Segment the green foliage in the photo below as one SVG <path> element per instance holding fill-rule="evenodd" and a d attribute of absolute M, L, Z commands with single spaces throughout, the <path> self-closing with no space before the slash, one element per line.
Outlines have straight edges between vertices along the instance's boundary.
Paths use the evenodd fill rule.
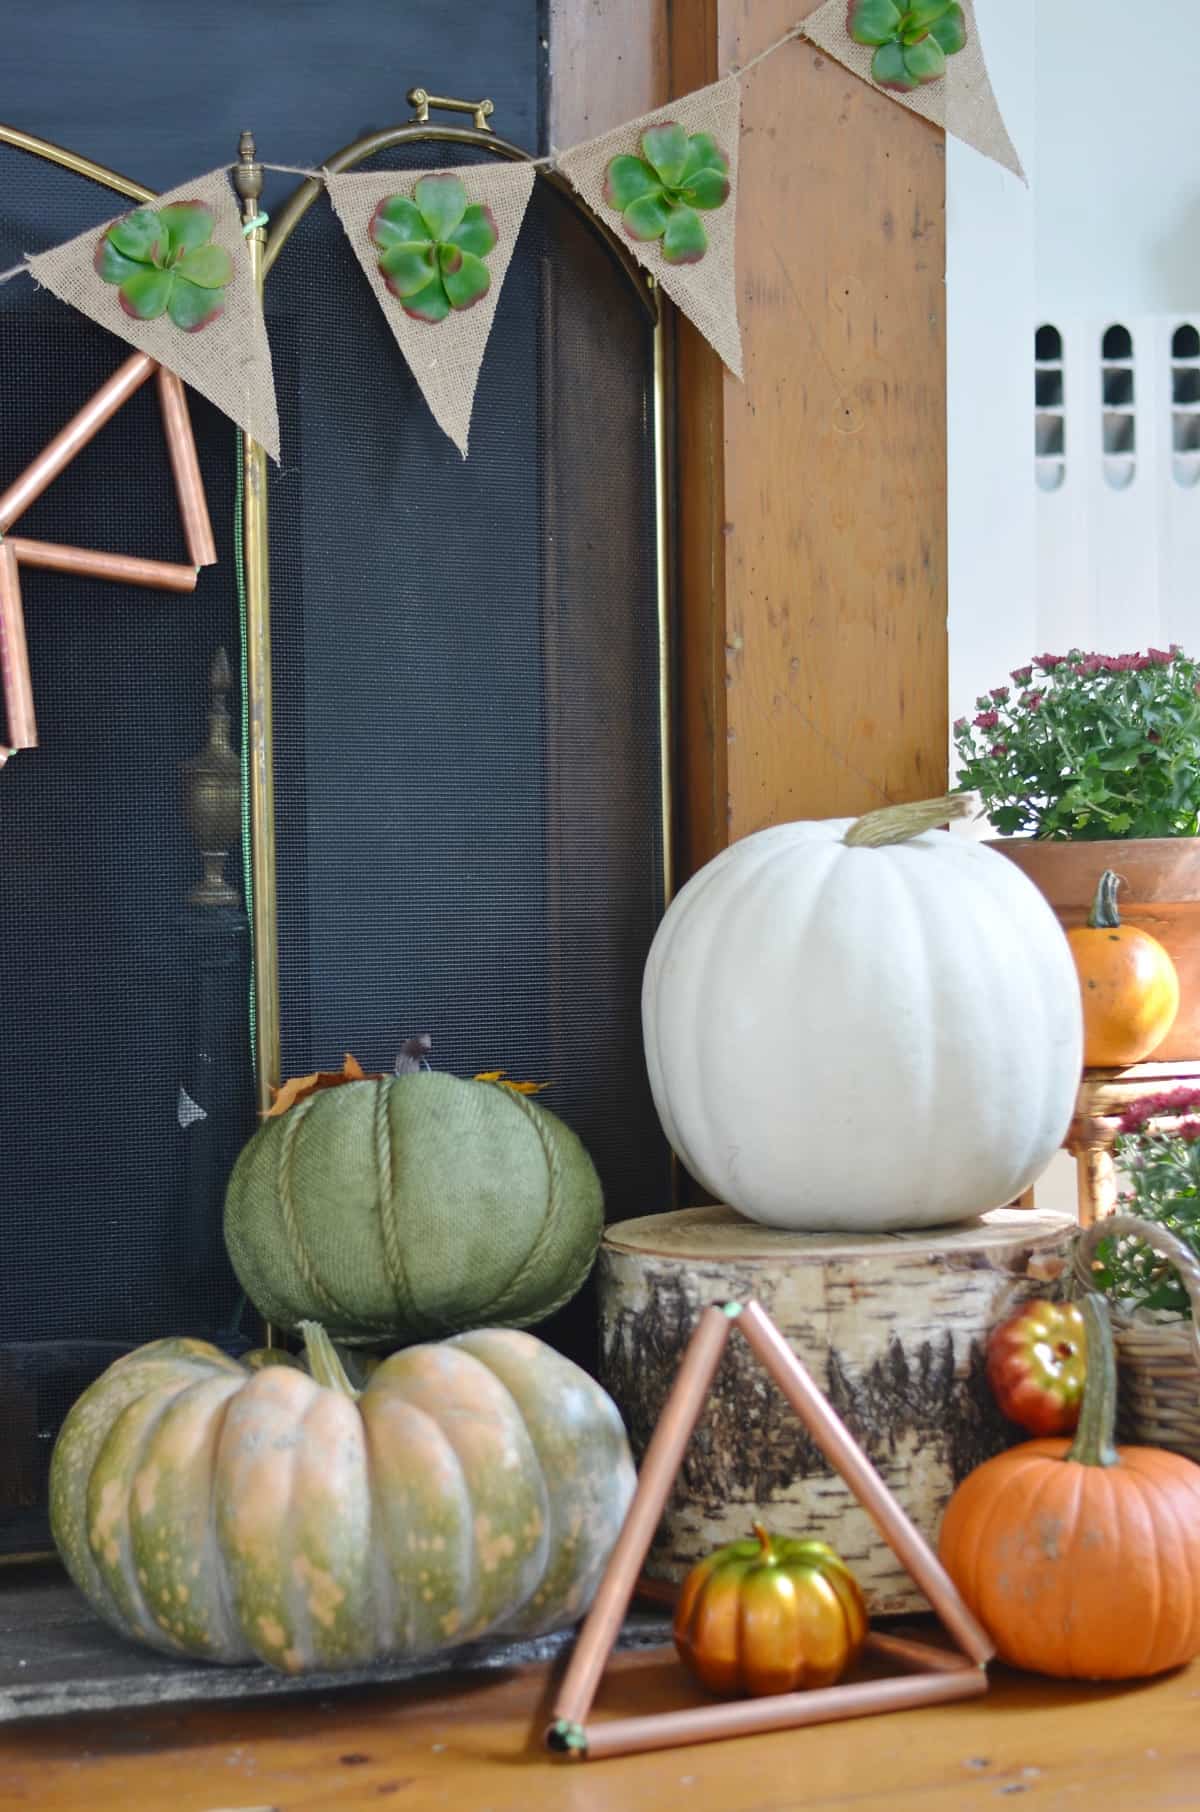
<path fill-rule="evenodd" d="M 1114 1150 L 1130 1184 L 1120 1203 L 1120 1209 L 1169 1230 L 1200 1260 L 1200 1120 L 1194 1117 L 1200 1107 L 1200 1090 L 1183 1088 L 1137 1101 L 1123 1116 Z M 1133 1307 L 1191 1315 L 1190 1298 L 1175 1269 L 1140 1240 L 1130 1237 L 1108 1238 L 1098 1243 L 1095 1286 Z"/>
<path fill-rule="evenodd" d="M 489 292 L 491 279 L 484 260 L 498 243 L 498 231 L 491 210 L 483 204 L 469 204 L 463 182 L 452 174 L 435 174 L 418 179 L 411 198 L 397 193 L 380 202 L 370 225 L 370 237 L 380 252 L 379 267 L 389 290 L 412 318 L 434 324 L 447 318 L 452 311 L 471 308 Z"/>
<path fill-rule="evenodd" d="M 1073 651 L 1067 656 L 1044 655 L 1012 673 L 1014 687 L 1001 686 L 977 700 L 977 716 L 956 720 L 953 739 L 961 764 L 957 784 L 980 792 L 990 820 L 998 834 L 1081 840 L 1193 836 L 1200 827 L 1200 666 L 1173 644 L 1172 649 L 1110 657 Z"/>
<path fill-rule="evenodd" d="M 184 202 L 158 209 L 142 208 L 127 215 L 107 229 L 96 250 L 95 269 L 104 282 L 117 286 L 121 308 L 134 319 L 149 320 L 168 314 L 176 326 L 185 331 L 198 332 L 220 316 L 224 309 L 223 291 L 234 275 L 233 260 L 224 248 L 211 243 L 214 221 L 211 210 L 201 202 Z"/>
<path fill-rule="evenodd" d="M 962 50 L 967 38 L 964 10 L 955 0 L 910 0 L 905 6 L 894 0 L 850 0 L 848 23 L 849 35 L 858 43 L 875 48 L 871 71 L 874 81 L 888 89 L 907 93 L 945 76 L 946 58 Z"/>
<path fill-rule="evenodd" d="M 661 239 L 664 261 L 674 264 L 698 263 L 708 248 L 708 237 L 698 212 L 719 209 L 729 197 L 728 159 L 709 133 L 688 136 L 678 123 L 668 122 L 646 129 L 641 138 L 642 156 L 620 155 L 609 161 L 602 194 L 607 205 L 620 213 L 626 234 L 642 243 Z"/>

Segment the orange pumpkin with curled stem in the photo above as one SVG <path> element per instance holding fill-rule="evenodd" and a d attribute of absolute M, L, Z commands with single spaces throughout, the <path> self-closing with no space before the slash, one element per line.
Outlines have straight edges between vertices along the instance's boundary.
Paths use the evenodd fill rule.
<path fill-rule="evenodd" d="M 1106 1302 L 1091 1295 L 1083 1303 L 1089 1368 L 1075 1440 L 1041 1439 L 1024 1443 L 983 1463 L 960 1485 L 948 1504 L 940 1535 L 940 1557 L 962 1597 L 993 1639 L 1000 1657 L 1013 1666 L 1056 1677 L 1091 1679 L 1141 1678 L 1181 1665 L 1200 1655 L 1200 1466 L 1176 1454 L 1150 1447 L 1113 1445 L 1117 1369 Z"/>
<path fill-rule="evenodd" d="M 1067 932 L 1080 980 L 1084 1020 L 1084 1062 L 1086 1067 L 1122 1067 L 1142 1061 L 1165 1039 L 1177 1015 L 1180 999 L 1178 974 L 1168 950 L 1150 933 L 1121 921 L 1117 905 L 1118 876 L 1110 869 L 1102 872 L 1088 922 Z"/>
<path fill-rule="evenodd" d="M 700 1561 L 685 1578 L 675 1612 L 674 1635 L 679 1656 L 705 1687 L 716 1694 L 760 1696 L 831 1686 L 859 1656 L 869 1626 L 861 1591 L 853 1575 L 833 1549 L 821 1541 L 772 1537 L 756 1522 L 753 1538 L 729 1544 Z"/>

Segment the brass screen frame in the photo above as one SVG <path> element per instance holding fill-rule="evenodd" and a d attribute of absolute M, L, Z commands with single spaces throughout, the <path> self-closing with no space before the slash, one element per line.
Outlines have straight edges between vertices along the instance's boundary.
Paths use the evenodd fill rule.
<path fill-rule="evenodd" d="M 248 777 L 256 1084 L 259 1115 L 266 1113 L 281 1077 L 269 563 L 269 472 L 266 451 L 243 433 L 243 536 L 246 583 L 246 719 L 249 736 L 241 758 Z M 657 624 L 659 671 L 660 798 L 663 899 L 669 902 L 674 890 L 674 771 L 672 738 L 671 627 L 672 542 L 668 485 L 668 362 L 665 346 L 665 322 L 658 287 L 607 224 L 592 213 L 563 175 L 543 166 L 538 171 L 608 246 L 644 306 L 653 330 L 653 366 Z M 484 127 L 438 126 L 418 118 L 362 137 L 323 160 L 320 167 L 334 173 L 348 171 L 382 151 L 407 142 L 436 142 L 472 146 L 509 161 L 533 161 L 530 154 Z M 158 192 L 79 153 L 0 122 L 0 142 L 58 165 L 137 203 L 153 202 Z M 247 233 L 254 279 L 260 288 L 296 226 L 323 191 L 319 178 L 308 178 L 295 188 L 270 225 L 255 224 Z M 243 132 L 233 173 L 247 223 L 258 218 L 264 166 L 258 162 L 252 134 Z"/>

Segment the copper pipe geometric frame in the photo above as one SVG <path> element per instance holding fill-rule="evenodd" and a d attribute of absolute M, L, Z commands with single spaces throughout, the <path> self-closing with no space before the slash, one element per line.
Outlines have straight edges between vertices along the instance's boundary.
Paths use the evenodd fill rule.
<path fill-rule="evenodd" d="M 196 589 L 197 568 L 142 557 L 88 550 L 8 536 L 4 541 L 14 552 L 20 565 L 28 568 L 111 580 L 144 588 L 189 594 Z"/>
<path fill-rule="evenodd" d="M 243 434 L 243 536 L 246 579 L 246 698 L 247 746 L 243 749 L 250 817 L 250 882 L 255 1012 L 255 1067 L 259 1113 L 267 1112 L 280 1079 L 280 1019 L 276 885 L 268 515 L 268 469 L 265 451 Z M 654 338 L 655 495 L 661 724 L 667 724 L 670 670 L 668 549 L 671 541 L 666 461 L 667 372 L 663 346 L 664 323 L 657 288 L 606 222 L 591 213 L 568 182 L 555 170 L 538 171 L 610 250 L 652 323 Z M 369 134 L 314 164 L 335 173 L 350 170 L 377 153 L 405 143 L 439 143 L 476 147 L 504 160 L 531 161 L 531 154 L 485 128 L 436 125 L 415 118 L 402 125 Z M 79 154 L 11 126 L 0 124 L 0 141 L 54 163 L 138 203 L 154 202 L 156 192 Z M 299 185 L 266 227 L 260 224 L 246 232 L 254 280 L 262 284 L 298 222 L 321 193 L 324 185 L 310 178 Z M 673 833 L 671 741 L 662 736 L 661 838 L 664 892 L 668 900 L 673 890 Z M 262 178 L 251 133 L 244 133 L 233 173 L 247 223 L 257 217 Z"/>
<path fill-rule="evenodd" d="M 216 552 L 183 386 L 145 353 L 135 353 L 118 368 L 0 496 L 0 677 L 9 747 L 14 750 L 36 747 L 37 734 L 18 574 L 20 565 L 179 592 L 194 591 L 200 566 L 215 563 Z M 12 536 L 9 530 L 156 370 L 167 443 L 191 566 L 45 543 Z"/>
<path fill-rule="evenodd" d="M 754 1301 L 708 1307 L 699 1319 L 642 1462 L 636 1492 L 556 1698 L 544 1743 L 552 1752 L 594 1759 L 871 1715 L 982 1695 L 988 1690 L 986 1667 L 995 1650 L 988 1636 L 970 1612 L 943 1567 L 762 1307 Z M 726 1344 L 735 1326 L 803 1423 L 809 1435 L 857 1499 L 957 1643 L 960 1652 L 952 1653 L 912 1640 L 870 1633 L 867 1648 L 905 1670 L 907 1675 L 730 1703 L 715 1702 L 680 1711 L 588 1724 L 586 1720 L 695 1425 L 700 1419 Z"/>
<path fill-rule="evenodd" d="M 38 741 L 16 552 L 11 541 L 0 536 L 0 690 L 3 696 L 8 743 L 1 758 L 7 760 L 8 752 L 35 748 Z"/>

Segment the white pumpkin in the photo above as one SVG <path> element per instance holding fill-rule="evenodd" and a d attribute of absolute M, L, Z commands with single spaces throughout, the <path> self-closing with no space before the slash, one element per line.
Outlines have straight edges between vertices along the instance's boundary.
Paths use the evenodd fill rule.
<path fill-rule="evenodd" d="M 1015 865 L 980 844 L 927 828 L 970 809 L 970 795 L 844 820 L 793 823 L 767 829 L 731 846 L 695 875 L 670 905 L 650 950 L 643 987 L 643 1026 L 650 1081 L 665 1133 L 686 1168 L 717 1198 L 759 1222 L 787 1229 L 877 1232 L 954 1222 L 1010 1202 L 1038 1176 L 1060 1145 L 1072 1115 L 1081 1073 L 1082 1031 L 1078 981 L 1067 941 L 1048 903 Z"/>

